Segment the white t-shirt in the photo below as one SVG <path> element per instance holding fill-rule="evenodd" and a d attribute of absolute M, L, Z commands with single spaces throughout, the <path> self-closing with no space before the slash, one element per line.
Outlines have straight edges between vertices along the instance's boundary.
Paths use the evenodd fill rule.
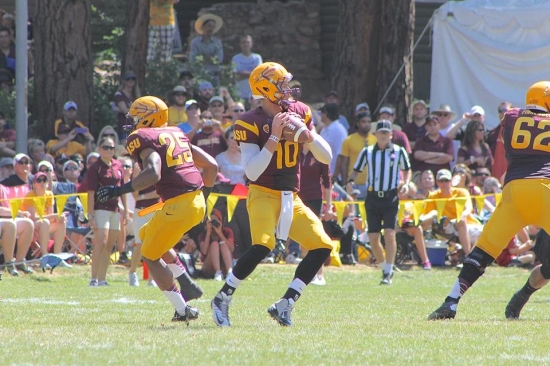
<path fill-rule="evenodd" d="M 245 171 L 243 166 L 240 162 L 235 164 L 228 160 L 226 152 L 222 152 L 215 157 L 219 167 L 219 171 L 223 174 L 225 178 L 230 179 L 230 184 L 235 184 L 240 183 L 246 186 Z"/>
<path fill-rule="evenodd" d="M 335 172 L 336 161 L 341 149 L 342 144 L 348 135 L 346 130 L 337 119 L 330 124 L 322 129 L 320 133 L 321 137 L 325 139 L 331 148 L 332 152 L 332 159 L 330 165 L 331 173 Z"/>
<path fill-rule="evenodd" d="M 240 53 L 232 57 L 233 72 L 253 71 L 255 67 L 263 63 L 262 57 L 258 54 L 252 52 L 248 57 Z M 240 97 L 244 99 L 249 99 L 251 96 L 251 92 L 248 80 L 247 78 L 236 82 L 237 89 L 239 90 Z"/>

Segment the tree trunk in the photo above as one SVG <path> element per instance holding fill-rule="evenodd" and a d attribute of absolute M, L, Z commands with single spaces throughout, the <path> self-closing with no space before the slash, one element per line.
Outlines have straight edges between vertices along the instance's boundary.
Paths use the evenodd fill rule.
<path fill-rule="evenodd" d="M 395 122 L 401 125 L 407 123 L 409 116 L 409 106 L 412 100 L 413 90 L 413 64 L 412 59 L 406 59 L 412 51 L 414 32 L 415 9 L 413 0 L 389 0 L 383 2 L 381 13 L 381 24 L 379 38 L 380 42 L 379 51 L 379 66 L 377 76 L 378 101 L 384 104 L 388 103 L 395 106 L 396 114 Z M 394 84 L 391 84 L 404 63 L 404 68 L 399 74 Z M 385 100 L 381 99 L 388 90 Z"/>
<path fill-rule="evenodd" d="M 66 101 L 71 100 L 76 102 L 78 106 L 78 113 L 77 118 L 93 129 L 93 74 L 93 59 L 91 51 L 91 36 L 90 27 L 91 7 L 90 0 L 50 0 L 36 2 L 35 31 L 35 48 L 34 53 L 35 67 L 33 119 L 39 120 L 38 133 L 44 138 L 50 138 L 54 132 L 54 121 L 62 116 L 63 106 Z"/>
<path fill-rule="evenodd" d="M 339 22 L 334 53 L 331 82 L 333 87 L 340 95 L 341 114 L 351 117 L 355 114 L 355 105 L 367 101 L 375 118 L 375 109 L 412 48 L 414 25 L 414 0 L 387 0 L 383 2 L 358 0 L 340 0 Z M 412 91 L 412 59 L 398 77 L 384 102 L 397 105 L 397 121 L 404 123 L 407 117 Z M 349 122 L 353 126 L 353 117 Z"/>
<path fill-rule="evenodd" d="M 139 89 L 143 91 L 144 87 L 146 70 L 146 61 L 148 42 L 149 6 L 151 0 L 127 0 L 127 21 L 125 31 L 125 47 L 122 59 L 122 73 L 129 71 L 133 71 L 136 75 Z"/>

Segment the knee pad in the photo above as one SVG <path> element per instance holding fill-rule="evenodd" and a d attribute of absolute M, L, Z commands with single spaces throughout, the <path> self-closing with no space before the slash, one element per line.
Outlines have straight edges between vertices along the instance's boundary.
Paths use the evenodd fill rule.
<path fill-rule="evenodd" d="M 484 274 L 486 268 L 493 262 L 494 262 L 494 258 L 479 248 L 475 247 L 472 251 L 466 258 L 464 261 L 464 266 L 460 273 L 459 278 L 462 278 L 469 283 L 472 284 L 482 275 Z"/>

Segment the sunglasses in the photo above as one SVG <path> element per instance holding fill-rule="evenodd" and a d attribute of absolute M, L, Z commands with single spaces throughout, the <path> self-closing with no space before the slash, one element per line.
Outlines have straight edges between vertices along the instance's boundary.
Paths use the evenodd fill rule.
<path fill-rule="evenodd" d="M 450 180 L 446 179 L 441 179 L 439 180 L 438 181 L 438 182 L 445 183 L 450 182 Z"/>
<path fill-rule="evenodd" d="M 131 167 L 131 165 L 124 164 L 123 167 L 125 169 L 130 169 Z"/>
<path fill-rule="evenodd" d="M 78 170 L 78 168 L 73 166 L 72 167 L 68 167 L 64 170 L 67 171 L 74 171 Z"/>
<path fill-rule="evenodd" d="M 115 146 L 103 145 L 101 148 L 104 150 L 114 150 L 115 148 Z"/>
<path fill-rule="evenodd" d="M 19 160 L 17 163 L 17 164 L 22 165 L 27 165 L 31 163 L 27 160 L 26 160 L 22 161 L 24 160 Z"/>
<path fill-rule="evenodd" d="M 474 175 L 479 176 L 487 177 L 491 175 L 488 173 L 477 173 Z"/>
<path fill-rule="evenodd" d="M 504 113 L 509 109 L 498 109 L 498 113 Z"/>
<path fill-rule="evenodd" d="M 434 113 L 436 116 L 440 117 L 444 116 L 442 117 L 445 117 L 449 116 L 449 113 Z"/>
<path fill-rule="evenodd" d="M 48 169 L 40 169 L 39 172 L 48 173 L 52 172 L 52 170 Z"/>
<path fill-rule="evenodd" d="M 36 179 L 36 183 L 43 183 L 47 182 L 47 178 L 43 177 L 44 178 L 40 178 Z"/>
<path fill-rule="evenodd" d="M 233 112 L 236 113 L 240 113 L 244 112 L 244 109 L 234 109 Z"/>

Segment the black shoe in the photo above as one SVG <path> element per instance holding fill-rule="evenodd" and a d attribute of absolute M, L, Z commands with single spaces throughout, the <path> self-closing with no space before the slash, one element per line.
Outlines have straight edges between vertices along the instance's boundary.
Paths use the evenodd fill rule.
<path fill-rule="evenodd" d="M 184 311 L 185 313 L 184 315 L 180 315 L 176 310 L 172 319 L 172 322 L 186 322 L 188 326 L 189 322 L 189 321 L 197 319 L 199 315 L 199 310 L 196 308 L 186 305 L 186 307 Z"/>
<path fill-rule="evenodd" d="M 456 315 L 456 309 L 458 304 L 454 302 L 444 302 L 441 306 L 432 313 L 429 315 L 428 320 L 454 319 Z"/>
<path fill-rule="evenodd" d="M 224 293 L 218 292 L 211 302 L 211 307 L 212 309 L 214 322 L 221 327 L 230 327 L 230 322 L 228 312 L 229 307 L 231 302 L 231 298 Z"/>
<path fill-rule="evenodd" d="M 282 298 L 271 306 L 268 310 L 268 312 L 274 320 L 275 320 L 282 326 L 292 326 L 291 315 L 294 306 L 294 302 L 292 299 L 288 299 Z"/>
<path fill-rule="evenodd" d="M 353 254 L 345 254 L 342 258 L 341 260 L 342 264 L 347 265 L 356 265 L 357 263 L 357 262 L 354 257 Z"/>
<path fill-rule="evenodd" d="M 178 277 L 177 280 L 180 286 L 180 291 L 185 300 L 188 301 L 200 298 L 204 292 L 200 286 L 192 280 L 188 273 L 186 272 Z"/>
<path fill-rule="evenodd" d="M 515 320 L 519 319 L 521 310 L 528 301 L 529 297 L 522 294 L 520 290 L 515 293 L 511 299 L 506 307 L 505 312 L 505 317 L 510 320 Z"/>
<path fill-rule="evenodd" d="M 393 272 L 389 274 L 383 272 L 382 281 L 381 279 L 380 285 L 390 285 L 392 284 Z"/>
<path fill-rule="evenodd" d="M 117 263 L 120 264 L 124 264 L 122 265 L 129 263 L 129 258 L 128 260 L 127 253 L 125 252 L 121 252 L 123 253 L 120 253 L 119 259 Z"/>

